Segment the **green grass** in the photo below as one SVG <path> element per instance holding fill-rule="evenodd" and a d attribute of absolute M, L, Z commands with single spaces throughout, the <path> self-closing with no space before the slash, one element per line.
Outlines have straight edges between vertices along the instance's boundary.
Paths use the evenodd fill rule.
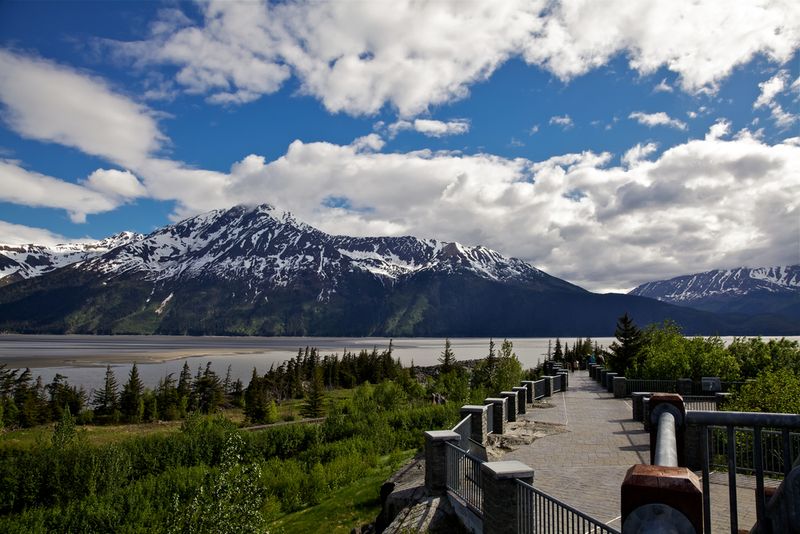
<path fill-rule="evenodd" d="M 300 533 L 349 533 L 352 529 L 374 521 L 381 510 L 380 496 L 380 488 L 388 477 L 414 456 L 414 449 L 381 458 L 382 465 L 374 470 L 370 475 L 348 486 L 335 491 L 332 496 L 319 504 L 284 516 L 270 526 L 270 531 L 283 532 L 287 534 Z"/>

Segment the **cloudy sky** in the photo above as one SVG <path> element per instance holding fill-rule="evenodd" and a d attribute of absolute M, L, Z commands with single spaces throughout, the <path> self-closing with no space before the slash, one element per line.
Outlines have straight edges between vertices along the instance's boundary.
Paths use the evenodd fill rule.
<path fill-rule="evenodd" d="M 535 1 L 401 0 L 288 2 L 0 2 L 0 242 L 53 242 L 86 237 L 101 238 L 125 229 L 144 232 L 203 211 L 245 203 L 271 203 L 328 232 L 355 235 L 412 235 L 489 246 L 594 291 L 627 290 L 642 282 L 716 268 L 800 264 L 800 4 L 794 0 Z"/>

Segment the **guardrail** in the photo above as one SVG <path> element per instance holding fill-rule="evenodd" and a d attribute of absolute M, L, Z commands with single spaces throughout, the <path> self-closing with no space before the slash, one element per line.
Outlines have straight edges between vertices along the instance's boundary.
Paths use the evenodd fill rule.
<path fill-rule="evenodd" d="M 709 479 L 711 464 L 710 454 L 711 450 L 709 434 L 714 427 L 723 427 L 728 444 L 737 443 L 737 447 L 725 447 L 725 454 L 728 476 L 730 527 L 732 533 L 738 532 L 738 503 L 736 474 L 739 469 L 739 462 L 736 451 L 738 447 L 737 432 L 741 433 L 746 428 L 752 430 L 752 468 L 756 481 L 756 512 L 758 525 L 765 527 L 774 521 L 773 517 L 768 518 L 766 513 L 769 496 L 765 492 L 764 479 L 765 471 L 764 429 L 779 429 L 782 473 L 785 477 L 789 476 L 792 469 L 792 430 L 800 430 L 800 415 L 796 414 L 753 413 L 747 412 L 705 412 L 700 411 L 687 413 L 686 423 L 701 428 L 700 436 L 703 483 L 704 533 L 711 533 L 710 513 L 711 509 Z M 800 489 L 795 489 L 798 493 L 794 498 L 800 501 Z"/>
<path fill-rule="evenodd" d="M 446 488 L 460 497 L 477 516 L 483 518 L 483 492 L 481 482 L 481 459 L 471 455 L 466 451 L 448 442 L 446 446 Z"/>
<path fill-rule="evenodd" d="M 596 520 L 563 502 L 537 489 L 530 484 L 520 480 L 516 480 L 517 490 L 517 533 L 522 534 L 550 533 L 569 534 L 620 534 L 617 530 Z"/>
<path fill-rule="evenodd" d="M 800 433 L 789 432 L 787 428 L 781 431 L 771 430 L 761 430 L 761 436 L 762 462 L 764 474 L 782 477 L 786 474 L 786 468 L 787 460 L 783 452 L 788 451 L 789 460 L 800 456 Z M 754 439 L 755 431 L 751 428 L 736 428 L 734 437 L 735 455 L 738 473 L 749 474 L 754 474 L 756 469 Z M 728 435 L 726 429 L 720 426 L 709 426 L 709 460 L 711 468 L 727 469 L 727 458 L 730 454 Z M 786 443 L 786 435 L 788 431 L 788 447 Z"/>
<path fill-rule="evenodd" d="M 534 399 L 538 400 L 545 397 L 545 379 L 541 379 L 534 382 Z"/>
<path fill-rule="evenodd" d="M 677 391 L 677 382 L 674 380 L 656 380 L 634 379 L 626 379 L 626 396 L 630 396 L 634 392 L 654 392 L 673 393 Z"/>

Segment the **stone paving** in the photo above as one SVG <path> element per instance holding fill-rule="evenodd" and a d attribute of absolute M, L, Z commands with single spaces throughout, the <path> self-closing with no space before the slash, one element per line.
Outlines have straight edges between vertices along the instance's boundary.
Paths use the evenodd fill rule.
<path fill-rule="evenodd" d="M 554 407 L 528 409 L 527 414 L 517 416 L 526 420 L 564 425 L 567 431 L 546 436 L 504 455 L 502 460 L 518 460 L 534 468 L 534 486 L 583 512 L 620 530 L 620 488 L 627 470 L 634 464 L 649 464 L 649 435 L 638 422 L 632 421 L 630 400 L 615 399 L 590 378 L 587 371 L 577 371 L 570 374 L 568 392 L 557 393 L 548 400 Z M 711 473 L 712 532 L 730 532 L 728 506 L 727 474 Z M 739 476 L 737 484 L 739 528 L 749 529 L 755 523 L 755 507 L 752 477 Z"/>

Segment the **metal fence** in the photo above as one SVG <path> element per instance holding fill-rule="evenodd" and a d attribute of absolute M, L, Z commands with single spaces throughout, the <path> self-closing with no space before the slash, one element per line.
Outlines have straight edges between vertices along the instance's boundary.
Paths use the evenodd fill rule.
<path fill-rule="evenodd" d="M 764 473 L 774 476 L 781 477 L 787 472 L 784 451 L 788 451 L 788 460 L 790 468 L 793 459 L 800 456 L 800 433 L 791 432 L 787 429 L 779 430 L 769 430 L 765 429 L 760 432 L 761 436 L 762 464 Z M 735 428 L 734 433 L 734 438 L 737 473 L 754 474 L 756 467 L 754 435 L 755 431 L 751 428 Z M 712 425 L 708 429 L 709 435 L 709 459 L 711 468 L 726 469 L 729 452 L 727 428 Z"/>
<path fill-rule="evenodd" d="M 782 469 L 779 473 L 786 477 L 791 469 L 793 454 L 797 454 L 797 445 L 793 444 L 793 431 L 800 431 L 800 414 L 791 414 L 729 412 L 691 411 L 686 413 L 686 424 L 701 426 L 701 437 L 704 520 L 704 533 L 711 534 L 711 498 L 709 477 L 713 458 L 715 466 L 723 465 L 728 473 L 730 532 L 736 534 L 738 530 L 737 472 L 742 468 L 754 473 L 756 485 L 756 510 L 758 523 L 763 524 L 766 518 L 766 496 L 764 490 L 764 477 L 766 470 L 770 466 L 766 458 L 778 455 L 781 459 L 779 465 Z M 712 433 L 725 435 L 725 447 L 714 455 Z M 749 455 L 752 466 L 747 465 L 748 454 L 746 448 L 752 451 Z M 752 433 L 752 437 L 747 444 L 748 431 Z M 720 456 L 725 459 L 725 463 L 721 464 Z M 742 436 L 741 449 L 739 440 Z"/>
<path fill-rule="evenodd" d="M 487 407 L 487 434 L 493 434 L 494 430 L 494 405 L 490 403 Z"/>
<path fill-rule="evenodd" d="M 545 397 L 545 379 L 541 379 L 534 382 L 534 399 L 539 399 Z"/>
<path fill-rule="evenodd" d="M 521 534 L 619 534 L 619 531 L 594 519 L 570 506 L 522 481 L 517 478 L 517 532 Z"/>
<path fill-rule="evenodd" d="M 687 411 L 717 411 L 717 401 L 715 396 L 682 396 Z"/>
<path fill-rule="evenodd" d="M 673 380 L 656 380 L 634 379 L 626 379 L 626 396 L 630 396 L 634 392 L 651 392 L 672 393 L 676 392 L 677 381 Z"/>
<path fill-rule="evenodd" d="M 447 488 L 462 499 L 479 517 L 483 518 L 483 494 L 481 480 L 481 460 L 447 441 L 446 464 L 446 482 Z"/>
<path fill-rule="evenodd" d="M 562 385 L 563 377 L 562 375 L 558 375 L 553 378 L 552 383 L 552 391 L 553 393 L 558 392 L 563 390 Z"/>

